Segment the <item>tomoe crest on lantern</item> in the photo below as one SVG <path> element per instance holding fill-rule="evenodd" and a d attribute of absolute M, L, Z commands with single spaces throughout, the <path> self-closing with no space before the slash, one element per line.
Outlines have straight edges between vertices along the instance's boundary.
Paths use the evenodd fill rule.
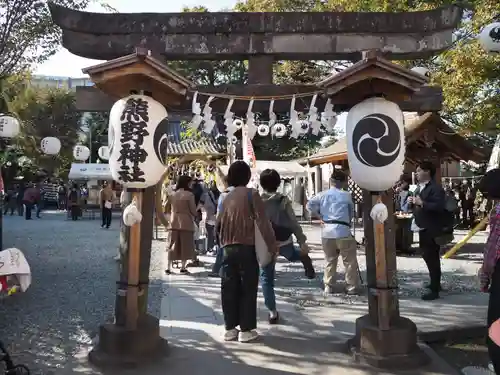
<path fill-rule="evenodd" d="M 161 104 L 149 96 L 141 95 L 131 95 L 116 102 L 113 106 L 110 113 L 109 146 L 110 150 L 109 165 L 113 179 L 130 188 L 144 188 L 155 185 L 160 179 L 166 168 L 168 137 L 168 127 L 167 112 Z"/>
<path fill-rule="evenodd" d="M 489 53 L 500 53 L 500 22 L 494 22 L 494 23 L 487 25 L 480 33 L 478 37 L 479 42 L 483 48 L 485 50 Z"/>
<path fill-rule="evenodd" d="M 403 171 L 405 154 L 403 114 L 398 105 L 382 98 L 370 98 L 356 105 L 349 111 L 346 121 L 346 136 L 348 157 L 352 178 L 360 187 L 372 191 L 384 191 L 392 187 Z"/>

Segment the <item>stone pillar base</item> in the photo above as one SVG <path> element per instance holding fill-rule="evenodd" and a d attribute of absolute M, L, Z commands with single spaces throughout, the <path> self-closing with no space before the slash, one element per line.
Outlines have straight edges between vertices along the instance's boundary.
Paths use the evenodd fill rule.
<path fill-rule="evenodd" d="M 350 344 L 355 360 L 378 368 L 393 370 L 413 368 L 423 366 L 429 363 L 430 359 L 419 347 L 417 343 L 417 329 L 415 324 L 409 319 L 402 317 L 398 317 L 395 321 L 391 322 L 391 328 L 388 330 L 380 330 L 377 326 L 372 324 L 369 314 L 356 319 L 356 335 Z"/>
<path fill-rule="evenodd" d="M 105 324 L 100 326 L 98 343 L 89 354 L 89 361 L 93 364 L 99 367 L 133 368 L 145 364 L 149 364 L 153 361 L 166 356 L 168 348 L 167 341 L 161 338 L 160 333 L 159 320 L 155 317 L 149 315 L 145 315 L 139 319 L 137 330 L 129 330 L 124 327 L 118 326 L 114 324 Z"/>

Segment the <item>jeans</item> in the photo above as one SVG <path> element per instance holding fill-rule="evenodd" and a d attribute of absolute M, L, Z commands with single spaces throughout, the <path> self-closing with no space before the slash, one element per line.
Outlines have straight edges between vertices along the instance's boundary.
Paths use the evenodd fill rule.
<path fill-rule="evenodd" d="M 210 224 L 205 224 L 206 234 L 206 251 L 212 251 L 215 245 L 215 226 Z"/>
<path fill-rule="evenodd" d="M 112 215 L 112 210 L 109 208 L 104 207 L 104 204 L 102 210 L 101 215 L 102 219 L 102 223 L 101 227 L 105 227 L 109 228 L 111 223 Z"/>
<path fill-rule="evenodd" d="M 500 261 L 497 261 L 497 263 L 491 279 L 489 301 L 487 317 L 487 323 L 488 329 L 496 320 L 500 319 Z M 487 344 L 489 355 L 494 367 L 496 374 L 500 374 L 500 347 L 497 345 L 488 337 L 487 340 Z"/>
<path fill-rule="evenodd" d="M 216 255 L 215 262 L 213 265 L 212 269 L 212 273 L 217 274 L 219 274 L 221 269 L 223 260 L 224 254 L 223 248 L 219 247 L 218 247 L 216 251 Z"/>
<path fill-rule="evenodd" d="M 70 209 L 70 212 L 71 218 L 73 221 L 77 221 L 79 216 L 80 216 L 80 207 L 77 205 L 72 205 Z"/>
<path fill-rule="evenodd" d="M 40 214 L 44 206 L 44 205 L 43 201 L 40 201 L 38 202 L 37 203 L 36 216 L 39 217 L 40 217 Z"/>
<path fill-rule="evenodd" d="M 246 245 L 229 245 L 224 247 L 221 280 L 221 291 L 222 307 L 226 331 L 227 330 L 235 329 L 239 325 L 241 332 L 247 332 L 256 328 L 257 324 L 257 295 L 259 275 L 259 266 L 255 252 L 255 247 Z"/>
<path fill-rule="evenodd" d="M 419 245 L 422 257 L 426 264 L 429 272 L 430 279 L 430 283 L 429 288 L 432 292 L 439 293 L 440 288 L 441 274 L 440 250 L 440 246 L 436 243 L 435 238 L 430 235 L 427 230 L 421 230 L 419 233 Z"/>
<path fill-rule="evenodd" d="M 274 288 L 275 271 L 275 267 L 276 261 L 273 261 L 261 269 L 261 286 L 264 298 L 265 306 L 271 311 L 276 311 L 276 298 Z M 279 247 L 279 254 L 291 262 L 297 262 L 301 260 L 301 253 L 292 243 Z"/>

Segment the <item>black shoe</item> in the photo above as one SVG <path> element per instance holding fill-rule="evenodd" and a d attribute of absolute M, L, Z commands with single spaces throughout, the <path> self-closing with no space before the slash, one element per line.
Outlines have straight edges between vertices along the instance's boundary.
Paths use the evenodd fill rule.
<path fill-rule="evenodd" d="M 300 260 L 303 265 L 305 272 L 305 276 L 309 279 L 314 279 L 316 275 L 315 276 L 315 271 L 313 266 L 311 258 L 307 255 L 303 255 Z"/>
<path fill-rule="evenodd" d="M 273 317 L 270 315 L 269 314 L 268 320 L 269 324 L 273 324 L 271 325 L 278 324 L 279 322 L 279 313 L 275 313 L 277 314 Z"/>
<path fill-rule="evenodd" d="M 182 274 L 186 274 L 187 275 L 191 273 L 186 269 L 181 269 L 180 272 Z"/>
<path fill-rule="evenodd" d="M 440 298 L 439 294 L 440 293 L 431 291 L 422 295 L 421 299 L 425 301 L 430 301 L 435 300 Z"/>
<path fill-rule="evenodd" d="M 172 271 L 168 269 L 166 269 L 165 272 L 165 274 L 170 275 L 172 274 Z"/>
<path fill-rule="evenodd" d="M 424 283 L 424 288 L 427 289 L 431 289 L 431 285 L 430 283 L 426 283 L 425 285 Z M 443 291 L 443 289 L 441 285 L 439 287 L 439 292 Z"/>

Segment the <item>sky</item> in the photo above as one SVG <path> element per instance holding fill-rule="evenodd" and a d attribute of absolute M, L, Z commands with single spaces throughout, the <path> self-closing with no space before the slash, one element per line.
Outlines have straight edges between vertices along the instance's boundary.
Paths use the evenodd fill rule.
<path fill-rule="evenodd" d="M 157 12 L 157 13 L 176 12 L 180 12 L 184 6 L 193 7 L 191 6 L 203 5 L 214 11 L 233 8 L 237 1 L 235 0 L 183 0 L 179 1 L 159 0 L 102 0 L 122 13 Z M 99 63 L 100 61 L 82 58 L 74 55 L 65 49 L 61 47 L 61 50 L 44 63 L 33 70 L 35 74 L 44 75 L 70 77 L 76 78 L 86 76 L 82 73 L 82 69 Z M 96 0 L 87 10 L 93 12 L 105 12 Z"/>

